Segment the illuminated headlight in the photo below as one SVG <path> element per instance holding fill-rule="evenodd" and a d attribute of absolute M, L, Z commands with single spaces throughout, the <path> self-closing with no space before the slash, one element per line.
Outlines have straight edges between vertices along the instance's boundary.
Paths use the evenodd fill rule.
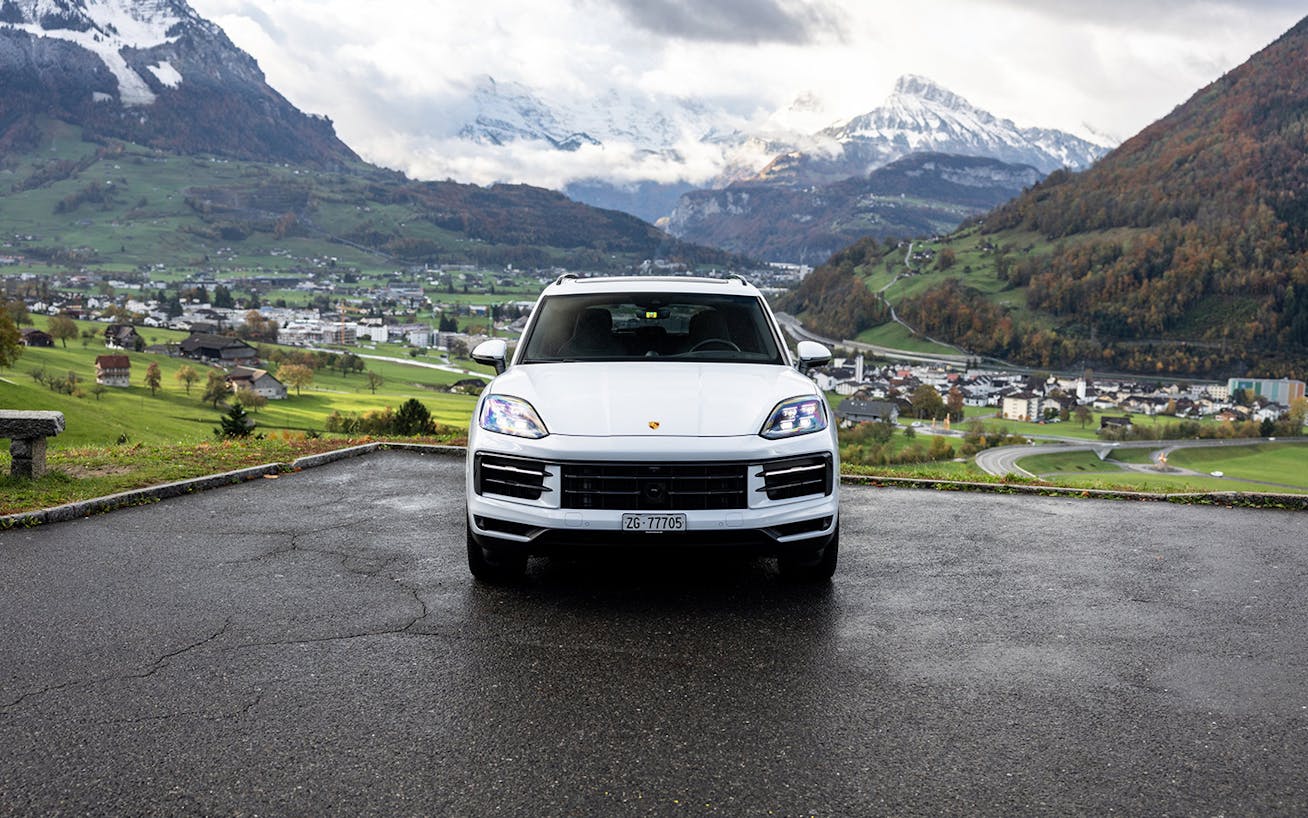
<path fill-rule="evenodd" d="M 549 434 L 538 414 L 530 404 L 518 398 L 501 395 L 490 395 L 483 402 L 478 424 L 482 429 L 506 435 L 536 439 L 544 437 Z"/>
<path fill-rule="evenodd" d="M 819 397 L 808 396 L 789 399 L 780 403 L 774 408 L 760 433 L 764 437 L 770 439 L 782 438 L 806 434 L 823 430 L 827 427 L 827 420 L 824 400 Z"/>

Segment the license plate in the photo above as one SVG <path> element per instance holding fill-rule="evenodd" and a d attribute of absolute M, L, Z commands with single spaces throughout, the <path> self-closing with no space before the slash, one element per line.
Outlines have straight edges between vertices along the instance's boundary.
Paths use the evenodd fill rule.
<path fill-rule="evenodd" d="M 622 530 L 629 531 L 662 532 L 683 531 L 687 530 L 686 514 L 623 514 L 622 519 Z"/>

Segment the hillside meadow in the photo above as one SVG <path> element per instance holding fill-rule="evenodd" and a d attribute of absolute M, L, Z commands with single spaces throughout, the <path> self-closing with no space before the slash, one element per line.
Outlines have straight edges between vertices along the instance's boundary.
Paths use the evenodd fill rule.
<path fill-rule="evenodd" d="M 0 409 L 50 410 L 65 413 L 67 432 L 50 441 L 50 449 L 128 442 L 161 445 L 210 441 L 224 409 L 201 402 L 208 366 L 168 355 L 107 350 L 99 337 L 70 340 L 67 347 L 27 348 L 12 368 L 0 371 Z M 252 411 L 257 433 L 325 434 L 327 417 L 334 412 L 355 414 L 397 406 L 412 397 L 421 401 L 438 424 L 466 428 L 476 396 L 446 392 L 452 383 L 474 376 L 469 372 L 452 372 L 417 364 L 365 359 L 365 368 L 383 377 L 374 394 L 362 372 L 343 376 L 339 371 L 320 369 L 298 396 L 293 388 L 287 398 Z M 105 354 L 126 354 L 132 365 L 131 387 L 107 387 L 95 395 L 95 358 Z M 80 390 L 72 395 L 53 391 L 34 377 L 35 372 L 51 377 L 76 376 Z M 186 334 L 142 327 L 141 334 L 150 343 L 181 340 Z M 159 365 L 162 387 L 153 393 L 143 382 L 149 364 Z M 201 376 L 188 390 L 176 375 L 183 365 L 191 366 Z M 79 328 L 102 333 L 105 325 L 79 321 Z M 35 325 L 44 326 L 43 316 L 33 316 Z"/>

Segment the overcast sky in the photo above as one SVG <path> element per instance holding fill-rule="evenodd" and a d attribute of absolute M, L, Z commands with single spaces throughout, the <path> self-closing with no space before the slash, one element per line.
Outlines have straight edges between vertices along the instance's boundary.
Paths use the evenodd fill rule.
<path fill-rule="evenodd" d="M 483 182 L 514 172 L 533 177 L 513 180 L 548 184 L 577 170 L 517 172 L 450 141 L 451 131 L 466 114 L 466 88 L 480 76 L 524 83 L 554 98 L 587 99 L 608 88 L 706 100 L 746 118 L 760 119 L 808 92 L 823 103 L 815 127 L 866 112 L 883 102 L 898 75 L 926 75 L 984 109 L 1024 126 L 1053 127 L 1084 134 L 1087 128 L 1121 139 L 1130 136 L 1281 35 L 1306 12 L 1303 3 L 1286 0 L 925 0 L 891 3 L 874 0 L 296 0 L 190 0 L 197 12 L 221 25 L 233 41 L 257 59 L 271 84 L 303 110 L 331 116 L 341 137 L 366 159 L 421 177 Z M 543 153 L 531 157 L 536 164 L 554 161 Z"/>

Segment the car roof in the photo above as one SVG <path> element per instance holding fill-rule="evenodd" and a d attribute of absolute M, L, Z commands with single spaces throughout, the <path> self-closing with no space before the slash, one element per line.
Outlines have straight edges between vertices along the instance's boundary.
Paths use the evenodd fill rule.
<path fill-rule="evenodd" d="M 569 274 L 565 274 L 546 287 L 542 295 L 587 294 L 632 292 L 651 293 L 717 293 L 729 295 L 761 296 L 757 288 L 741 277 L 715 278 L 684 276 L 641 276 L 579 277 Z"/>

